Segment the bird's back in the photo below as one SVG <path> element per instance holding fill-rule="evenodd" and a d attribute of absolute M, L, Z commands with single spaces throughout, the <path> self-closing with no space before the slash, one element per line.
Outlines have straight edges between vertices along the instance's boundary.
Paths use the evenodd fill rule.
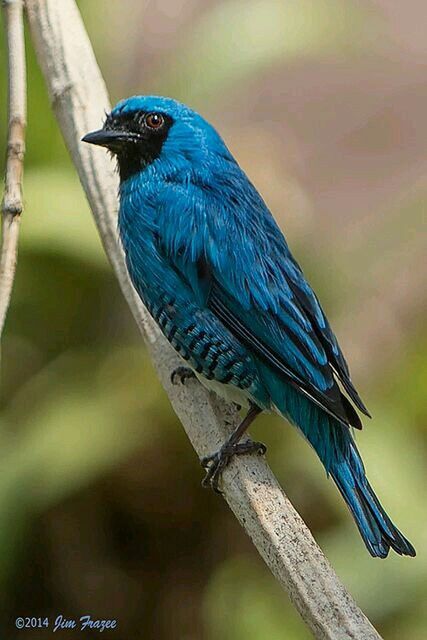
<path fill-rule="evenodd" d="M 170 99 L 137 97 L 122 103 L 112 113 L 106 132 L 97 132 L 99 144 L 112 145 L 117 151 L 121 178 L 119 227 L 130 275 L 137 291 L 169 341 L 203 380 L 213 382 L 217 390 L 232 388 L 259 410 L 275 410 L 295 424 L 314 448 L 348 504 L 371 555 L 385 557 L 392 546 L 399 554 L 415 555 L 414 549 L 390 521 L 367 481 L 363 465 L 350 431 L 350 426 L 362 428 L 357 410 L 369 415 L 352 382 L 345 359 L 318 300 L 290 252 L 284 237 L 260 195 L 240 168 L 215 130 L 196 113 Z"/>

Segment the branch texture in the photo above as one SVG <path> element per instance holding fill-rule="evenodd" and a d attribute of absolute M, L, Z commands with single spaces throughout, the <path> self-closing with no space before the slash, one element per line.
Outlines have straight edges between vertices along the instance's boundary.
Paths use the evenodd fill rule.
<path fill-rule="evenodd" d="M 20 217 L 23 208 L 22 199 L 22 182 L 25 145 L 26 109 L 26 73 L 23 16 L 23 0 L 3 0 L 2 7 L 5 27 L 8 56 L 8 131 L 4 194 L 2 205 L 2 239 L 0 257 L 0 336 L 2 335 L 12 291 L 16 267 L 20 221 Z"/>
<path fill-rule="evenodd" d="M 101 126 L 109 103 L 107 92 L 74 0 L 26 0 L 31 31 L 39 61 L 46 80 L 53 108 L 91 207 L 103 244 L 131 310 L 146 339 L 148 348 L 171 402 L 199 456 L 206 455 L 217 449 L 237 423 L 237 417 L 233 409 L 205 391 L 197 382 L 190 382 L 187 387 L 174 387 L 170 381 L 170 373 L 181 362 L 165 340 L 154 327 L 129 280 L 116 234 L 117 178 L 108 155 L 102 150 L 80 142 L 82 135 Z M 223 474 L 222 483 L 225 499 L 275 576 L 288 592 L 294 604 L 316 637 L 327 640 L 379 640 L 379 636 L 343 586 L 315 542 L 311 534 L 279 486 L 264 459 L 258 456 L 242 456 L 234 458 Z M 225 418 L 232 424 L 227 427 Z"/>

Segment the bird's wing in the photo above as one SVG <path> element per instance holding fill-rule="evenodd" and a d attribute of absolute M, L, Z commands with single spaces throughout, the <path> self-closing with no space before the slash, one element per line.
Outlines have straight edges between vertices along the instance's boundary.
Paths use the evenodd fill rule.
<path fill-rule="evenodd" d="M 264 203 L 252 185 L 247 181 L 242 190 L 241 176 L 239 186 L 233 183 L 232 196 L 227 197 L 227 189 L 222 188 L 223 198 L 217 201 L 206 190 L 194 188 L 190 204 L 188 194 L 175 189 L 173 197 L 173 209 L 165 207 L 168 218 L 163 219 L 161 234 L 165 252 L 175 268 L 191 287 L 200 304 L 210 309 L 235 337 L 287 382 L 341 422 L 361 429 L 361 422 L 354 408 L 338 387 L 334 374 L 339 378 L 350 397 L 362 412 L 367 412 L 351 382 L 345 360 L 317 299 L 289 250 L 282 234 Z M 180 216 L 179 224 L 175 217 Z"/>
<path fill-rule="evenodd" d="M 246 312 L 242 309 L 239 301 L 235 298 L 213 278 L 207 305 L 228 329 L 263 361 L 292 386 L 307 396 L 316 404 L 343 423 L 361 428 L 361 424 L 356 412 L 340 390 L 335 380 L 324 349 L 312 328 L 300 324 L 282 309 L 276 312 L 255 307 Z"/>
<path fill-rule="evenodd" d="M 337 340 L 323 311 L 317 297 L 305 279 L 302 271 L 289 252 L 288 258 L 291 265 L 291 274 L 294 270 L 294 277 L 289 276 L 288 281 L 294 300 L 306 314 L 309 319 L 313 330 L 317 336 L 323 347 L 327 356 L 329 364 L 339 379 L 350 398 L 361 412 L 370 417 L 370 415 L 367 409 L 355 388 L 351 380 L 348 366 Z"/>

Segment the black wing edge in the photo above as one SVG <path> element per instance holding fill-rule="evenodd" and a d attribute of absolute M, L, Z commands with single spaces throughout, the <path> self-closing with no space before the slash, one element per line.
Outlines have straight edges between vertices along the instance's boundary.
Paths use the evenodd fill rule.
<path fill-rule="evenodd" d="M 247 346 L 254 350 L 260 359 L 267 363 L 279 372 L 291 386 L 306 396 L 318 406 L 346 427 L 352 426 L 358 429 L 362 428 L 361 421 L 355 410 L 345 396 L 339 391 L 339 401 L 329 397 L 301 379 L 294 371 L 285 364 L 277 354 L 263 343 L 229 310 L 216 293 L 216 287 L 212 287 L 209 295 L 208 306 L 211 310 L 232 333 Z"/>
<path fill-rule="evenodd" d="M 326 333 L 320 328 L 314 313 L 313 306 L 306 293 L 300 289 L 296 283 L 289 278 L 286 279 L 294 295 L 303 311 L 307 314 L 317 338 L 325 350 L 326 354 L 335 374 L 341 383 L 344 389 L 357 408 L 365 415 L 370 418 L 372 417 L 367 408 L 360 397 L 351 380 L 347 363 L 318 300 L 314 292 L 312 292 L 322 312 L 326 327 Z M 351 412 L 355 413 L 353 408 L 343 394 L 341 394 L 344 399 L 345 409 L 349 407 Z M 334 352 L 333 346 L 336 346 L 338 353 Z"/>

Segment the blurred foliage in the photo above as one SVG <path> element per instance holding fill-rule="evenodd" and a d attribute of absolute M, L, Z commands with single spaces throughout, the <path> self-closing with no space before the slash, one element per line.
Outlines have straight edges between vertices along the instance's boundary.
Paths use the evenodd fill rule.
<path fill-rule="evenodd" d="M 418 549 L 415 561 L 393 557 L 382 563 L 370 559 L 339 496 L 313 454 L 296 433 L 276 417 L 262 416 L 252 434 L 267 443 L 272 467 L 339 574 L 363 608 L 387 639 L 425 639 L 427 585 L 426 428 L 427 347 L 425 317 L 425 213 L 427 185 L 425 62 L 427 46 L 415 37 L 427 10 L 406 11 L 404 2 L 333 0 L 276 1 L 204 0 L 123 0 L 119 3 L 84 0 L 78 2 L 114 99 L 133 93 L 163 92 L 188 101 L 210 117 L 272 207 L 336 327 L 356 380 L 375 417 L 357 437 L 371 480 L 391 514 Z M 310 635 L 221 500 L 199 488 L 202 470 L 157 380 L 104 255 L 85 199 L 52 115 L 42 79 L 28 38 L 29 117 L 25 183 L 25 202 L 17 277 L 3 345 L 0 428 L 0 555 L 1 625 L 8 640 L 16 637 L 12 621 L 17 615 L 117 617 L 119 626 L 114 638 L 261 640 L 305 640 Z M 6 132 L 6 76 L 4 34 L 0 36 L 0 145 L 4 147 Z M 25 630 L 27 639 L 41 639 L 43 631 Z"/>
<path fill-rule="evenodd" d="M 218 3 L 200 22 L 197 29 L 178 47 L 176 63 L 171 71 L 161 78 L 160 91 L 165 81 L 172 93 L 188 101 L 200 100 L 230 89 L 235 81 L 241 81 L 284 59 L 291 60 L 341 48 L 358 48 L 363 46 L 366 36 L 363 31 L 363 13 L 355 6 L 345 8 L 340 0 L 301 0 L 297 3 L 272 0 L 235 0 Z M 349 29 L 353 30 L 354 38 L 348 39 Z"/>

